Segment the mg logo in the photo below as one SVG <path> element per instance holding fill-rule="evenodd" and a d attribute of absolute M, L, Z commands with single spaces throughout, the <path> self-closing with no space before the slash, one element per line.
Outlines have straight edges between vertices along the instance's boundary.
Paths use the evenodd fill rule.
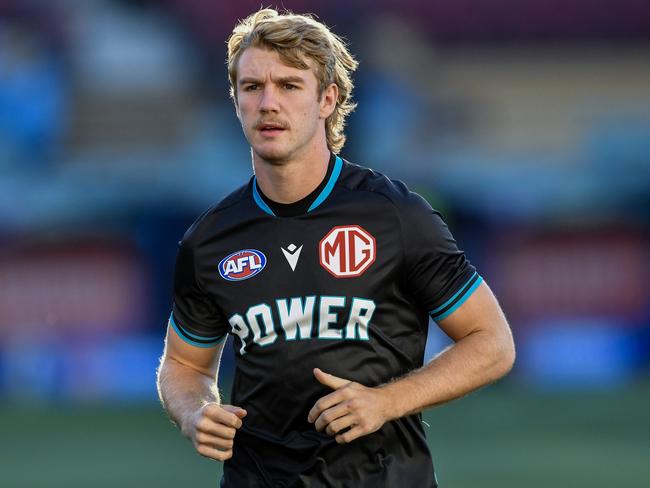
<path fill-rule="evenodd" d="M 376 259 L 376 242 L 374 237 L 360 226 L 356 225 L 336 226 L 320 241 L 319 248 L 320 264 L 332 275 L 339 278 L 357 277 L 364 273 Z"/>

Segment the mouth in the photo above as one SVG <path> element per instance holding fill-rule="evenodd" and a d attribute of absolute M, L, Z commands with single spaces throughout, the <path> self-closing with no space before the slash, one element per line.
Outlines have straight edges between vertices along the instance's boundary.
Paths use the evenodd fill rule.
<path fill-rule="evenodd" d="M 279 134 L 286 130 L 285 127 L 279 124 L 267 123 L 263 124 L 259 124 L 256 129 L 262 134 L 266 136 L 274 136 Z"/>

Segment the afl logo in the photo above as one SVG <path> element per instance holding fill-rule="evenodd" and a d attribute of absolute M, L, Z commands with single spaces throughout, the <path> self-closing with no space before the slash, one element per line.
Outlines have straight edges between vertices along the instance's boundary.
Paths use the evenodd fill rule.
<path fill-rule="evenodd" d="M 358 277 L 364 273 L 376 259 L 376 242 L 374 237 L 360 226 L 356 225 L 336 226 L 320 241 L 319 248 L 320 265 L 336 278 Z"/>
<path fill-rule="evenodd" d="M 223 259 L 219 264 L 219 272 L 221 277 L 229 281 L 239 281 L 248 279 L 260 273 L 264 268 L 266 264 L 266 257 L 261 251 L 250 249 L 245 250 L 241 250 L 231 254 Z"/>

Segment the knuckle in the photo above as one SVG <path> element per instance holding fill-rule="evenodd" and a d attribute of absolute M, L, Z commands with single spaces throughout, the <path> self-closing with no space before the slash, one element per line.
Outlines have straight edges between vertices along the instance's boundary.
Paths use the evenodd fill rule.
<path fill-rule="evenodd" d="M 205 431 L 206 430 L 210 427 L 211 423 L 211 421 L 206 417 L 201 417 L 197 423 L 196 426 L 197 430 Z"/>
<path fill-rule="evenodd" d="M 219 408 L 218 406 L 212 403 L 207 403 L 209 404 L 205 404 L 201 409 L 201 412 L 202 416 L 206 417 L 207 416 L 213 415 Z"/>

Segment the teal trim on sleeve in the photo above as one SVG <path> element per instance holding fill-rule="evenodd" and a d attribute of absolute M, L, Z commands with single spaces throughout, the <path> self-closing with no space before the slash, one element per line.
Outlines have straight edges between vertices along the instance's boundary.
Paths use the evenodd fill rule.
<path fill-rule="evenodd" d="M 253 195 L 255 203 L 266 213 L 272 216 L 276 216 L 275 215 L 271 208 L 264 201 L 259 194 L 257 187 L 257 181 L 255 176 L 253 179 Z"/>
<path fill-rule="evenodd" d="M 467 300 L 483 281 L 483 277 L 478 276 L 475 283 L 468 289 L 450 309 L 440 315 L 441 316 L 434 317 L 434 320 L 437 321 L 441 320 L 449 316 L 455 311 Z"/>
<path fill-rule="evenodd" d="M 476 270 L 474 273 L 460 289 L 449 299 L 443 304 L 435 309 L 429 312 L 431 314 L 429 315 L 434 315 L 438 313 L 444 309 L 456 299 L 462 292 L 469 282 L 471 282 L 477 274 Z"/>
<path fill-rule="evenodd" d="M 335 164 L 331 175 L 329 180 L 326 185 L 316 199 L 307 210 L 309 213 L 323 203 L 333 190 L 335 184 L 339 177 L 342 170 L 343 165 L 343 161 L 337 155 L 336 157 Z"/>
<path fill-rule="evenodd" d="M 187 331 L 175 322 L 172 313 L 169 319 L 169 323 L 180 337 L 186 342 L 190 344 L 198 347 L 207 348 L 213 347 L 221 343 L 225 338 L 226 334 L 220 336 L 204 337 L 199 336 L 191 333 Z M 204 341 L 211 341 L 209 342 L 196 342 L 190 338 L 193 338 Z"/>

